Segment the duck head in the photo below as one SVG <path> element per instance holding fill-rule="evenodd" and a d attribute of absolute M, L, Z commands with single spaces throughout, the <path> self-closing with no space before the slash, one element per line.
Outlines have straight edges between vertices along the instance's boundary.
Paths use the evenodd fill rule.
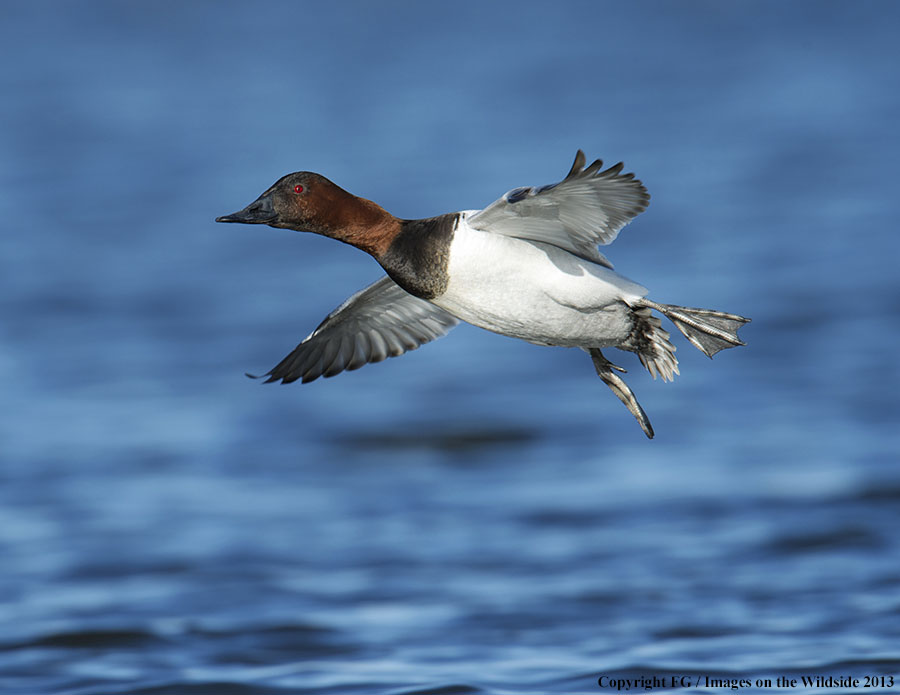
<path fill-rule="evenodd" d="M 312 172 L 296 172 L 284 176 L 246 207 L 234 213 L 216 218 L 216 222 L 255 224 L 264 224 L 274 227 L 315 233 L 331 237 L 360 248 L 376 256 L 381 254 L 399 230 L 401 222 L 373 202 L 350 194 L 323 176 Z"/>

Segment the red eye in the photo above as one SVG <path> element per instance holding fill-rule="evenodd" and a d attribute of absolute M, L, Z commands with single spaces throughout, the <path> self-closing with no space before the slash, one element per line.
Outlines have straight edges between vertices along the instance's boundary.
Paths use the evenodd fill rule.
<path fill-rule="evenodd" d="M 304 191 L 304 187 L 303 186 L 298 184 L 294 188 L 295 193 L 299 194 L 303 192 Z"/>

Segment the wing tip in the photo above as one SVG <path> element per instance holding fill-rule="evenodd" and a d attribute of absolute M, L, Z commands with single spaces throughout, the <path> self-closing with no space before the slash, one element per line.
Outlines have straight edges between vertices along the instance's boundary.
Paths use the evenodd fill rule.
<path fill-rule="evenodd" d="M 604 170 L 602 170 L 604 160 L 597 158 L 589 166 L 584 167 L 587 160 L 583 150 L 579 149 L 572 166 L 564 180 L 592 176 L 608 178 L 615 178 L 621 180 L 632 180 L 639 185 L 643 185 L 641 181 L 635 178 L 635 174 L 631 172 L 622 173 L 625 167 L 624 162 L 620 161 Z"/>
<path fill-rule="evenodd" d="M 275 383 L 280 381 L 283 384 L 291 383 L 297 379 L 297 377 L 292 377 L 290 373 L 284 372 L 276 373 L 276 368 L 262 375 L 257 375 L 247 372 L 243 373 L 246 377 L 255 380 L 262 380 L 263 384 Z"/>
<path fill-rule="evenodd" d="M 564 180 L 576 177 L 581 174 L 583 168 L 586 162 L 586 156 L 582 149 L 578 148 L 574 161 L 567 175 Z"/>

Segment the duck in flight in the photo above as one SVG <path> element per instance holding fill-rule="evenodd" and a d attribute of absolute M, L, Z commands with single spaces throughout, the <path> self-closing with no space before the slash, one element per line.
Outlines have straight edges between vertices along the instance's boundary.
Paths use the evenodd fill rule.
<path fill-rule="evenodd" d="M 579 150 L 567 176 L 556 184 L 513 189 L 482 210 L 470 210 L 413 220 L 396 218 L 374 202 L 352 195 L 321 175 L 307 171 L 285 175 L 243 210 L 215 219 L 219 222 L 258 224 L 325 235 L 362 249 L 376 259 L 387 275 L 350 297 L 266 375 L 268 382 L 307 382 L 400 355 L 444 335 L 461 320 L 488 330 L 540 345 L 578 347 L 590 354 L 596 372 L 635 417 L 649 439 L 655 436 L 649 418 L 620 374 L 626 371 L 608 360 L 601 350 L 612 347 L 635 353 L 651 375 L 669 381 L 679 372 L 675 349 L 654 310 L 668 319 L 695 347 L 711 357 L 720 350 L 743 344 L 736 331 L 751 319 L 724 312 L 655 302 L 647 298 L 647 289 L 615 272 L 611 263 L 596 247 L 612 243 L 622 228 L 649 205 L 647 188 L 619 163 L 604 170 L 600 159 L 587 166 L 584 153 Z"/>

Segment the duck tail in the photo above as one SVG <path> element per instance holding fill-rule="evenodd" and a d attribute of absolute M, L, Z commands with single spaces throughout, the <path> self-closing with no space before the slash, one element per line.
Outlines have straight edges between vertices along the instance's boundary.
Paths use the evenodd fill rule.
<path fill-rule="evenodd" d="M 710 358 L 721 350 L 746 345 L 737 335 L 738 328 L 752 320 L 738 315 L 712 310 L 657 303 L 643 298 L 639 304 L 639 308 L 654 309 L 665 315 L 691 343 Z M 636 314 L 641 309 L 635 309 Z"/>
<path fill-rule="evenodd" d="M 661 320 L 651 314 L 651 307 L 640 305 L 632 308 L 633 329 L 628 341 L 619 347 L 636 353 L 644 366 L 655 379 L 658 375 L 662 377 L 663 381 L 672 381 L 675 375 L 679 373 L 678 362 L 675 356 L 676 347 L 669 341 L 670 334 L 662 328 Z"/>

